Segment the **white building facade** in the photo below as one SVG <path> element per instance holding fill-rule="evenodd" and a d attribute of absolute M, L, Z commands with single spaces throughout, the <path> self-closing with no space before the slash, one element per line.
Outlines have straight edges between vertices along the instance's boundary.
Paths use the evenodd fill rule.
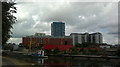
<path fill-rule="evenodd" d="M 104 41 L 102 41 L 103 39 L 102 38 L 102 34 L 98 32 L 96 33 L 91 33 L 93 34 L 85 33 L 72 33 L 71 32 L 70 37 L 72 37 L 73 41 L 73 45 L 76 46 L 74 45 L 78 43 L 81 44 L 87 42 L 91 43 L 95 43 L 100 44 Z"/>

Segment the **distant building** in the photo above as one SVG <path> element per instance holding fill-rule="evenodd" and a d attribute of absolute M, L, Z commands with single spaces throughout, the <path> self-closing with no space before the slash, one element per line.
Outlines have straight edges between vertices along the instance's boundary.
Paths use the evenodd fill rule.
<path fill-rule="evenodd" d="M 52 37 L 49 35 L 44 34 L 46 33 L 35 33 L 34 35 L 30 35 L 25 37 L 31 38 L 35 38 L 46 37 Z"/>
<path fill-rule="evenodd" d="M 62 45 L 72 45 L 72 38 L 68 37 L 59 37 L 61 38 L 55 37 L 36 37 L 38 38 L 34 37 L 30 38 L 31 37 L 23 37 L 23 44 L 25 45 L 29 45 L 31 40 L 33 45 L 34 43 L 35 45 L 34 46 L 38 44 L 49 44 Z"/>
<path fill-rule="evenodd" d="M 102 41 L 103 39 L 102 38 L 102 34 L 98 32 L 96 33 L 94 33 L 90 34 L 90 36 L 91 40 L 90 38 L 91 42 L 90 40 L 91 43 L 96 43 L 100 44 L 104 41 Z M 91 36 L 92 36 L 93 37 L 91 37 Z"/>
<path fill-rule="evenodd" d="M 43 45 L 45 49 L 54 49 L 58 48 L 62 50 L 71 48 L 72 46 L 73 48 L 73 42 L 72 38 L 68 36 L 60 37 L 46 36 L 38 36 L 35 35 L 31 36 L 23 37 L 22 41 L 23 40 L 22 42 L 23 46 L 30 46 L 30 40 L 31 42 L 31 46 L 33 47 L 37 47 L 41 45 Z"/>
<path fill-rule="evenodd" d="M 102 34 L 98 32 L 96 33 L 91 33 L 93 34 L 85 33 L 71 33 L 70 36 L 71 37 L 73 38 L 73 45 L 77 44 L 77 43 L 81 44 L 86 42 L 90 43 L 94 43 L 101 44 L 102 42 Z"/>
<path fill-rule="evenodd" d="M 35 36 L 45 36 L 47 34 L 43 33 L 35 33 Z"/>
<path fill-rule="evenodd" d="M 101 45 L 98 47 L 103 48 L 111 48 L 111 45 Z"/>
<path fill-rule="evenodd" d="M 61 37 L 65 36 L 65 23 L 61 22 L 53 22 L 51 25 L 51 36 L 57 37 Z"/>

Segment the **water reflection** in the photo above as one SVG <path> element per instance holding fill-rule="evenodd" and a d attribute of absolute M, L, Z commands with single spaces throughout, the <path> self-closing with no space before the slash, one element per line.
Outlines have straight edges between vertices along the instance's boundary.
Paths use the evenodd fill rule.
<path fill-rule="evenodd" d="M 120 62 L 118 61 L 113 61 L 101 60 L 103 61 L 99 60 L 94 60 L 82 59 L 78 58 L 74 59 L 70 58 L 56 57 L 51 57 L 47 58 L 25 58 L 24 60 L 34 63 L 36 64 L 34 65 L 43 65 L 47 67 L 52 67 L 58 65 L 56 66 L 61 66 L 62 65 L 64 67 L 64 66 L 67 67 L 72 67 L 70 66 L 74 67 L 72 66 L 77 67 L 119 67 L 120 63 L 119 65 Z"/>

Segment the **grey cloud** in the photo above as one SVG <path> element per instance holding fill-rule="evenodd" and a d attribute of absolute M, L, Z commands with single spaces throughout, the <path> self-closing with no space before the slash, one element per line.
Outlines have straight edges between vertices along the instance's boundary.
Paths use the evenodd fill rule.
<path fill-rule="evenodd" d="M 24 36 L 33 34 L 37 32 L 47 32 L 47 34 L 50 34 L 50 23 L 53 21 L 65 21 L 66 25 L 66 33 L 67 35 L 73 32 L 101 32 L 106 35 L 113 32 L 119 32 L 115 29 L 117 29 L 117 23 L 119 23 L 115 20 L 117 20 L 117 10 L 116 12 L 117 7 L 117 3 L 89 3 L 83 2 L 85 3 L 77 2 L 71 2 L 62 4 L 51 2 L 53 3 L 39 3 L 33 2 L 35 3 L 24 3 L 18 4 L 18 12 L 17 17 L 18 15 L 18 22 L 14 25 L 13 34 L 14 32 L 13 37 L 22 37 Z M 105 40 L 108 42 L 109 41 L 108 36 L 105 36 Z M 36 16 L 37 18 L 37 20 L 35 20 L 31 17 L 33 16 Z M 112 38 L 114 38 L 112 34 L 111 37 Z M 104 31 L 102 30 L 107 29 Z M 85 18 L 80 18 L 83 17 Z"/>

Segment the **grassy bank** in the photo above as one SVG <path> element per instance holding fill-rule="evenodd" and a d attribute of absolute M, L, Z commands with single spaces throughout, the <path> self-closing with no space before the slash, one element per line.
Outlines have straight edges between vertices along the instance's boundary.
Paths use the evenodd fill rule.
<path fill-rule="evenodd" d="M 5 57 L 1 57 L 3 58 L 10 61 L 16 65 L 32 65 L 34 63 L 27 62 L 22 60 L 14 59 L 16 58 Z"/>

